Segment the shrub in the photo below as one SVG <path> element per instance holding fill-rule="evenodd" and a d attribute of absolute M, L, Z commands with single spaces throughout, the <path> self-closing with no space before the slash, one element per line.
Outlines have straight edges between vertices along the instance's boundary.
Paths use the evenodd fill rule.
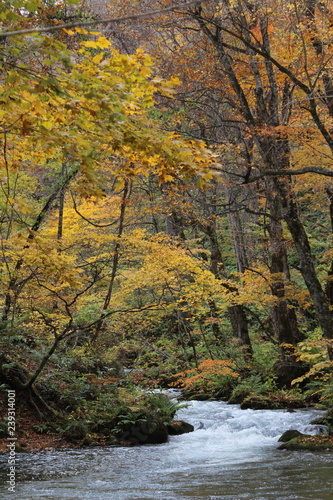
<path fill-rule="evenodd" d="M 223 397 L 228 395 L 235 384 L 235 380 L 239 377 L 239 375 L 232 360 L 214 360 L 208 359 L 200 363 L 197 368 L 190 369 L 173 376 L 178 379 L 170 384 L 172 386 L 182 388 L 186 396 L 203 395 L 218 397 Z"/>

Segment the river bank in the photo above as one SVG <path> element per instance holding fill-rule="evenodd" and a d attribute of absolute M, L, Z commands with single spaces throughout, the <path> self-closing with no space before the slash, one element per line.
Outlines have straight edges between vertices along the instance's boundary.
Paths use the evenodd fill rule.
<path fill-rule="evenodd" d="M 143 444 L 123 440 L 111 435 L 107 437 L 105 435 L 96 433 L 87 437 L 73 441 L 55 430 L 48 429 L 46 432 L 39 414 L 35 411 L 29 410 L 24 404 L 18 404 L 16 411 L 16 419 L 15 442 L 17 452 L 33 452 L 70 449 L 78 449 L 86 447 L 117 445 L 120 446 L 132 446 L 135 444 Z M 305 435 L 300 435 L 280 445 L 280 449 L 295 450 L 326 450 L 333 451 L 333 435 L 318 434 L 309 436 Z M 0 454 L 4 454 L 8 452 L 8 437 L 2 436 L 0 439 Z M 3 407 L 0 415 L 2 423 L 6 421 L 6 414 Z M 283 408 L 292 414 L 296 410 L 292 408 Z M 265 409 L 258 407 L 254 404 L 253 410 L 257 411 Z M 317 421 L 325 426 L 325 420 L 322 418 Z M 243 407 L 240 404 L 240 409 L 244 410 L 249 409 L 249 406 Z"/>
<path fill-rule="evenodd" d="M 121 416 L 121 428 L 115 421 L 107 423 L 107 418 L 101 422 L 91 425 L 92 432 L 81 432 L 87 423 L 82 419 L 69 427 L 70 431 L 64 432 L 64 423 L 56 420 L 52 422 L 42 419 L 39 411 L 27 406 L 22 400 L 18 401 L 14 412 L 15 420 L 8 420 L 9 412 L 2 407 L 0 414 L 1 429 L 0 442 L 0 454 L 7 453 L 9 445 L 14 443 L 16 452 L 32 452 L 65 449 L 74 449 L 87 447 L 112 445 L 127 446 L 146 444 L 161 444 L 167 441 L 169 435 L 177 435 L 194 431 L 193 426 L 185 422 L 172 419 L 178 409 L 184 407 L 183 403 L 174 402 L 163 392 L 157 392 L 156 397 L 152 394 L 153 401 L 159 403 L 159 407 L 154 409 L 157 415 L 152 411 L 150 415 L 148 406 L 148 417 L 139 419 L 137 414 L 134 419 L 129 413 Z M 67 418 L 70 423 L 72 417 L 68 413 Z M 66 415 L 62 415 L 63 420 Z"/>
<path fill-rule="evenodd" d="M 55 432 L 53 433 L 43 434 L 36 431 L 36 428 L 41 427 L 42 424 L 39 416 L 35 412 L 31 411 L 19 404 L 16 409 L 16 424 L 15 435 L 16 451 L 21 452 L 33 452 L 78 447 Z M 0 438 L 0 454 L 8 453 L 8 445 L 9 441 L 7 436 L 5 436 Z M 5 422 L 7 417 L 4 407 L 0 413 L 1 418 L 1 422 Z"/>
<path fill-rule="evenodd" d="M 99 497 L 105 500 L 198 500 L 243 498 L 247 499 L 262 498 L 298 498 L 304 500 L 330 500 L 333 487 L 332 456 L 326 452 L 291 452 L 277 449 L 279 436 L 285 431 L 293 427 L 304 433 L 310 433 L 316 430 L 309 426 L 309 421 L 322 416 L 323 412 L 312 409 L 302 409 L 291 412 L 287 410 L 241 410 L 239 405 L 218 401 L 191 401 L 187 407 L 178 411 L 175 417 L 193 424 L 195 431 L 187 434 L 171 436 L 165 444 L 144 446 L 96 446 L 63 450 L 18 454 L 15 496 L 23 500 L 49 499 L 66 500 L 94 500 Z M 0 460 L 0 479 L 5 478 L 8 470 L 7 456 L 1 455 Z M 13 498 L 12 493 L 7 491 L 5 481 L 0 489 L 0 497 L 6 500 Z"/>

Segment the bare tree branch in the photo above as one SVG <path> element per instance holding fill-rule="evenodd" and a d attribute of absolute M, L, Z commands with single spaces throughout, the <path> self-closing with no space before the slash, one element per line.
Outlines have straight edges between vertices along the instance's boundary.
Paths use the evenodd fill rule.
<path fill-rule="evenodd" d="M 37 27 L 20 30 L 10 31 L 4 31 L 0 32 L 0 38 L 17 35 L 32 33 L 41 33 L 53 31 L 63 29 L 72 28 L 78 26 L 89 26 L 112 23 L 141 19 L 154 16 L 175 10 L 186 8 L 197 4 L 202 3 L 202 0 L 191 0 L 177 5 L 173 5 L 163 9 L 154 10 L 149 12 L 139 13 L 123 16 L 117 18 L 97 19 L 90 21 L 78 21 L 59 25 L 43 27 Z"/>
<path fill-rule="evenodd" d="M 319 166 L 310 166 L 297 169 L 284 169 L 280 170 L 263 168 L 259 168 L 260 172 L 258 175 L 247 177 L 246 175 L 237 173 L 223 169 L 219 169 L 215 167 L 214 170 L 217 173 L 226 173 L 235 177 L 243 178 L 245 183 L 251 183 L 266 177 L 269 176 L 275 176 L 280 177 L 296 175 L 303 175 L 308 173 L 312 173 L 329 177 L 333 177 L 333 170 Z"/>

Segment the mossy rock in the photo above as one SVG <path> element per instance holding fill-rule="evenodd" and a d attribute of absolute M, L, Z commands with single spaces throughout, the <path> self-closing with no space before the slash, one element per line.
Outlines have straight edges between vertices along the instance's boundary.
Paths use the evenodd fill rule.
<path fill-rule="evenodd" d="M 186 422 L 182 421 L 173 421 L 167 426 L 168 434 L 171 435 L 180 435 L 186 433 L 193 432 L 194 430 L 194 426 Z"/>
<path fill-rule="evenodd" d="M 23 453 L 28 451 L 27 445 L 24 443 L 20 444 L 15 445 L 15 452 L 18 453 Z"/>
<path fill-rule="evenodd" d="M 269 401 L 262 398 L 252 397 L 247 397 L 240 405 L 241 410 L 242 409 L 272 409 L 272 403 Z"/>
<path fill-rule="evenodd" d="M 277 448 L 281 450 L 298 451 L 328 451 L 333 452 L 333 439 L 325 435 L 307 436 L 309 435 L 301 435 L 290 440 L 284 443 Z"/>
<path fill-rule="evenodd" d="M 228 404 L 242 404 L 247 397 L 249 397 L 250 393 L 251 392 L 247 391 L 243 390 L 245 391 L 237 391 L 231 395 L 229 399 L 228 400 Z"/>
<path fill-rule="evenodd" d="M 200 401 L 214 400 L 210 394 L 200 393 L 191 394 L 184 392 L 183 397 L 186 400 L 191 401 L 195 400 Z"/>
<path fill-rule="evenodd" d="M 115 445 L 119 444 L 119 442 L 115 436 L 111 435 L 109 435 L 105 440 L 105 444 L 108 445 Z"/>
<path fill-rule="evenodd" d="M 333 429 L 333 410 L 329 409 L 327 412 L 324 416 L 315 419 L 310 422 L 313 425 L 323 425 L 328 427 L 328 429 Z"/>
<path fill-rule="evenodd" d="M 88 428 L 85 422 L 83 421 L 71 421 L 66 427 L 62 434 L 66 439 L 68 441 L 72 443 L 76 443 L 79 441 L 83 440 L 86 436 L 88 432 Z"/>
<path fill-rule="evenodd" d="M 8 427 L 7 423 L 4 423 L 0 422 L 0 438 L 3 438 L 8 436 L 9 435 L 8 432 Z"/>
<path fill-rule="evenodd" d="M 115 425 L 115 420 L 113 419 L 111 420 L 104 420 L 99 421 L 93 425 L 92 430 L 93 428 L 93 431 L 100 435 L 105 436 L 109 436 L 112 429 Z"/>
<path fill-rule="evenodd" d="M 278 441 L 281 442 L 287 442 L 293 439 L 306 436 L 297 430 L 286 430 L 279 439 Z"/>
<path fill-rule="evenodd" d="M 81 446 L 85 447 L 87 446 L 91 446 L 95 444 L 96 444 L 91 438 L 87 437 L 85 437 L 81 443 Z"/>

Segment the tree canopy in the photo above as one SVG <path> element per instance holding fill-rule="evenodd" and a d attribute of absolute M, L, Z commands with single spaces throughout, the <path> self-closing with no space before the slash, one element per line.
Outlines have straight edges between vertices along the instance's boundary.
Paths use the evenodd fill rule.
<path fill-rule="evenodd" d="M 49 408 L 45 382 L 82 362 L 90 376 L 99 358 L 100 367 L 111 369 L 118 385 L 125 368 L 144 368 L 150 384 L 179 384 L 190 392 L 213 391 L 219 398 L 234 395 L 248 377 L 250 392 L 259 380 L 269 390 L 319 384 L 323 401 L 332 383 L 333 335 L 332 170 L 332 6 L 330 1 L 190 1 L 175 5 L 167 1 L 136 3 L 118 1 L 86 4 L 27 0 L 0 3 L 0 231 L 1 333 L 0 378 L 3 383 L 27 393 Z"/>

